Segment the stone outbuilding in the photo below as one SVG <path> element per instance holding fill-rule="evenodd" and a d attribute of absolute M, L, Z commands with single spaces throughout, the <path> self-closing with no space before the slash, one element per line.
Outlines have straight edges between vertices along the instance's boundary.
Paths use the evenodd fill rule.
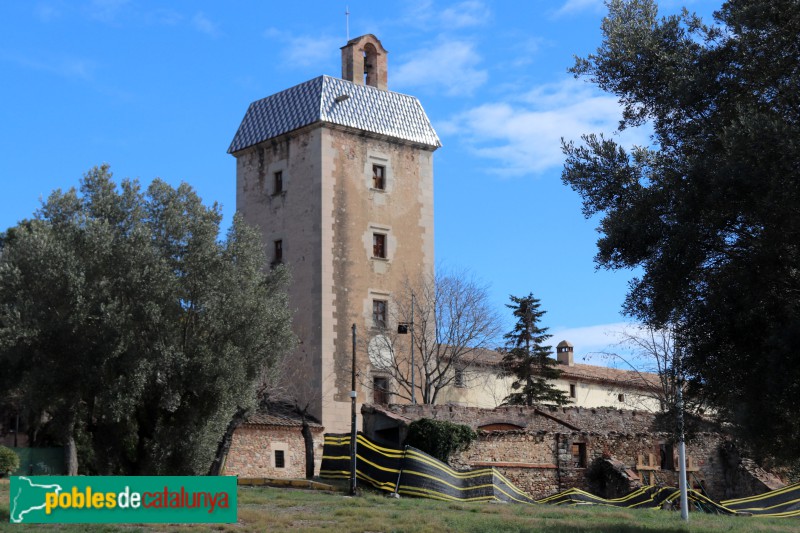
<path fill-rule="evenodd" d="M 259 477 L 293 479 L 306 477 L 306 448 L 303 433 L 303 417 L 288 410 L 273 410 L 269 412 L 259 412 L 253 415 L 235 431 L 223 471 L 223 475 L 234 475 L 244 478 L 254 478 Z M 323 441 L 323 426 L 313 419 L 307 419 L 307 423 L 313 442 L 315 465 L 315 472 L 317 472 L 321 461 Z"/>

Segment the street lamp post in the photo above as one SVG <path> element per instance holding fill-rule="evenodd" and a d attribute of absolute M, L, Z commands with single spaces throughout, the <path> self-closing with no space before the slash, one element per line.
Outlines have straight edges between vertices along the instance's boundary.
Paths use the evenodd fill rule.
<path fill-rule="evenodd" d="M 416 405 L 415 378 L 415 369 L 414 346 L 414 317 L 415 297 L 412 291 L 411 300 L 411 387 L 412 405 Z"/>
<path fill-rule="evenodd" d="M 350 396 L 351 398 L 351 468 L 350 491 L 350 495 L 356 495 L 357 484 L 356 469 L 357 439 L 356 416 L 356 328 L 356 324 L 352 324 L 352 375 Z"/>
<path fill-rule="evenodd" d="M 400 323 L 397 330 L 399 334 L 407 334 L 410 327 L 411 333 L 411 401 L 412 405 L 416 405 L 415 382 L 415 365 L 414 342 L 414 317 L 415 297 L 412 291 L 411 300 L 411 318 L 410 323 Z"/>
<path fill-rule="evenodd" d="M 681 517 L 684 521 L 688 521 L 689 517 L 688 504 L 687 476 L 686 471 L 685 437 L 684 428 L 684 407 L 682 390 L 683 386 L 682 361 L 682 352 L 680 347 L 678 347 L 678 358 L 676 402 L 678 421 L 678 436 L 679 440 L 678 444 L 679 460 L 679 485 L 680 495 Z"/>

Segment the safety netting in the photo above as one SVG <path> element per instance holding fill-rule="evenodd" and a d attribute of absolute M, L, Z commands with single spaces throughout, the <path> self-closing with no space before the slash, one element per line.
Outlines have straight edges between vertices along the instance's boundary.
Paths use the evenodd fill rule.
<path fill-rule="evenodd" d="M 679 500 L 681 491 L 674 487 L 646 486 L 617 499 L 605 499 L 579 489 L 573 488 L 536 501 L 516 486 L 496 469 L 491 467 L 462 471 L 458 471 L 428 454 L 410 446 L 402 448 L 378 444 L 359 433 L 357 438 L 356 477 L 379 490 L 391 493 L 452 501 L 499 501 L 532 504 L 573 505 L 595 505 L 632 508 L 674 508 Z M 717 514 L 749 514 L 761 516 L 786 517 L 800 516 L 800 483 L 777 490 L 747 498 L 717 502 L 694 490 L 688 490 L 689 503 L 694 509 Z M 350 434 L 326 434 L 320 476 L 329 479 L 349 479 L 351 474 Z"/>

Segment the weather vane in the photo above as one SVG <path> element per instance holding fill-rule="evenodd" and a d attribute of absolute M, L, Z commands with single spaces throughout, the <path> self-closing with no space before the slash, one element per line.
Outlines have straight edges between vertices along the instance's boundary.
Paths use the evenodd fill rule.
<path fill-rule="evenodd" d="M 349 6 L 346 6 L 346 12 L 345 10 L 346 20 L 346 37 L 348 43 L 349 41 L 349 17 L 350 13 L 349 10 Z"/>

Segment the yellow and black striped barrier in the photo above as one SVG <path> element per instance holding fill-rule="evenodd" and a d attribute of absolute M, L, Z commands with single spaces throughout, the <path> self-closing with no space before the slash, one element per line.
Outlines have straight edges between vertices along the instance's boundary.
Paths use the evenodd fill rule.
<path fill-rule="evenodd" d="M 376 444 L 359 432 L 357 439 L 357 478 L 380 490 L 393 493 L 452 501 L 500 501 L 530 504 L 577 505 L 589 504 L 630 508 L 660 508 L 670 506 L 679 500 L 680 492 L 677 488 L 651 486 L 643 487 L 618 499 L 605 499 L 575 488 L 538 500 L 533 499 L 517 487 L 494 468 L 482 468 L 460 472 L 414 447 L 399 448 Z M 688 490 L 689 501 L 695 509 L 718 514 L 750 514 L 760 516 L 785 517 L 800 516 L 800 483 L 755 497 L 716 502 L 694 490 Z M 350 434 L 326 434 L 325 438 L 320 477 L 332 479 L 350 479 Z"/>

